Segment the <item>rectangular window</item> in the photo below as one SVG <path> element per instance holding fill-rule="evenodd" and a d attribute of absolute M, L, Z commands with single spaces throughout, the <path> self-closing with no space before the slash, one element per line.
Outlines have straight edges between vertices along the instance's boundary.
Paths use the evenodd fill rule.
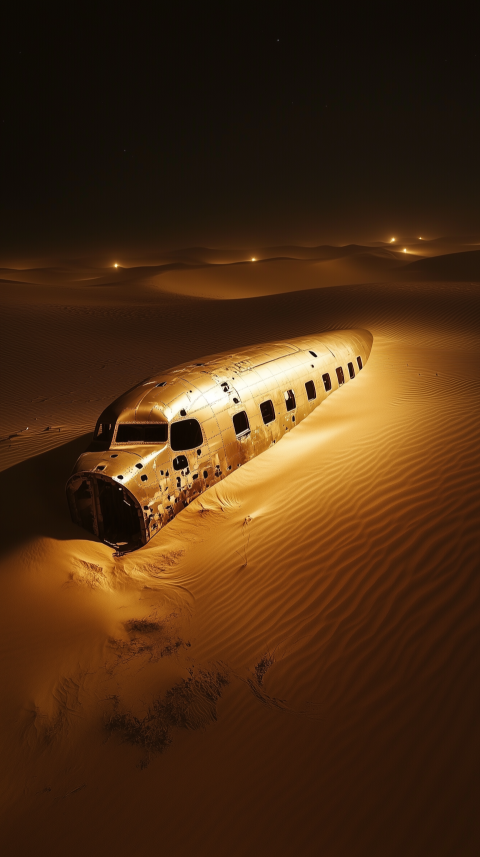
<path fill-rule="evenodd" d="M 337 367 L 336 369 L 336 373 L 339 385 L 339 386 L 343 385 L 345 381 L 343 369 L 342 367 Z"/>
<path fill-rule="evenodd" d="M 354 367 L 352 362 L 348 362 L 348 365 L 349 375 L 352 380 L 355 376 L 355 372 Z"/>
<path fill-rule="evenodd" d="M 115 441 L 117 443 L 135 443 L 139 444 L 148 443 L 166 443 L 168 439 L 168 424 L 160 423 L 137 424 L 119 424 L 117 430 Z"/>
<path fill-rule="evenodd" d="M 363 366 L 362 359 L 359 355 L 357 358 L 357 362 L 359 370 L 362 370 Z"/>
<path fill-rule="evenodd" d="M 295 395 L 293 390 L 286 390 L 284 394 L 286 404 L 286 408 L 287 412 L 296 409 L 296 404 Z"/>
<path fill-rule="evenodd" d="M 330 376 L 328 373 L 326 373 L 322 375 L 322 379 L 324 384 L 325 391 L 328 392 L 332 389 L 332 386 Z"/>
<path fill-rule="evenodd" d="M 233 421 L 234 427 L 237 437 L 244 436 L 250 432 L 249 420 L 245 411 L 243 411 L 233 415 Z"/>
<path fill-rule="evenodd" d="M 316 392 L 315 385 L 312 379 L 311 381 L 306 382 L 305 386 L 307 394 L 307 397 L 309 401 L 314 400 L 316 397 Z"/>
<path fill-rule="evenodd" d="M 264 424 L 266 425 L 270 423 L 275 420 L 275 413 L 273 403 L 270 399 L 260 404 L 260 408 Z"/>

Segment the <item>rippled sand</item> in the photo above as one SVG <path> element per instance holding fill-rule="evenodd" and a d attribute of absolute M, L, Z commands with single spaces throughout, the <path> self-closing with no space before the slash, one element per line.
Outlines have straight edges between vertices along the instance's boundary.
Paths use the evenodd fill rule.
<path fill-rule="evenodd" d="M 441 257 L 427 258 L 384 282 L 365 283 L 365 260 L 337 265 L 338 282 L 350 274 L 353 285 L 315 280 L 315 259 L 291 257 L 253 266 L 203 257 L 164 271 L 153 265 L 113 275 L 94 267 L 4 273 L 4 403 L 0 450 L 2 503 L 1 620 L 3 841 L 9 854 L 130 855 L 319 855 L 475 855 L 478 850 L 478 698 L 480 511 L 480 283 L 470 279 L 477 256 L 445 261 L 445 281 L 441 280 Z M 347 326 L 369 328 L 375 339 L 366 370 L 325 402 L 287 438 L 198 499 L 142 550 L 120 559 L 69 521 L 63 485 L 100 411 L 111 399 L 154 371 L 214 351 Z"/>

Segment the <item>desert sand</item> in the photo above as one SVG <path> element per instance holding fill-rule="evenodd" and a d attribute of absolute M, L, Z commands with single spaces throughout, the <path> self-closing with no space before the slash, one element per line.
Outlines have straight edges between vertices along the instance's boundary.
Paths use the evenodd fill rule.
<path fill-rule="evenodd" d="M 18 262 L 0 270 L 3 300 L 1 469 L 2 529 L 0 567 L 2 848 L 8 855 L 149 855 L 231 857 L 470 855 L 478 853 L 478 697 L 480 513 L 480 248 L 473 238 L 362 247 L 191 248 L 142 259 Z M 367 328 L 375 338 L 366 369 L 313 412 L 292 434 L 197 499 L 143 549 L 120 558 L 70 521 L 63 487 L 103 408 L 118 395 L 154 372 L 217 351 L 349 326 Z"/>

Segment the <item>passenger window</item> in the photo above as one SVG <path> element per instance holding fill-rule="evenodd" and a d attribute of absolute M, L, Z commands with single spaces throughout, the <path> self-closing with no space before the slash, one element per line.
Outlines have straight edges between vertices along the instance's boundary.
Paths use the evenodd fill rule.
<path fill-rule="evenodd" d="M 115 441 L 117 443 L 135 443 L 139 444 L 148 443 L 166 443 L 168 439 L 168 425 L 164 423 L 149 423 L 145 424 L 133 423 L 125 423 L 118 425 Z"/>
<path fill-rule="evenodd" d="M 314 400 L 316 397 L 316 391 L 315 386 L 313 380 L 309 380 L 311 381 L 306 382 L 305 386 L 308 400 Z"/>
<path fill-rule="evenodd" d="M 322 375 L 322 379 L 324 384 L 325 391 L 327 392 L 331 390 L 332 386 L 330 376 L 328 373 L 326 373 Z"/>
<path fill-rule="evenodd" d="M 314 351 L 310 350 L 309 352 L 315 359 L 317 356 L 317 355 Z"/>
<path fill-rule="evenodd" d="M 275 413 L 273 404 L 271 400 L 268 400 L 260 404 L 260 408 L 264 424 L 266 425 L 270 423 L 275 420 Z"/>
<path fill-rule="evenodd" d="M 357 358 L 357 362 L 359 370 L 362 370 L 363 366 L 362 359 L 359 355 Z"/>
<path fill-rule="evenodd" d="M 249 433 L 250 431 L 249 421 L 246 413 L 247 412 L 243 411 L 233 415 L 233 421 L 234 427 L 237 437 L 243 436 Z"/>
<path fill-rule="evenodd" d="M 295 395 L 293 390 L 286 390 L 284 394 L 286 404 L 286 408 L 287 412 L 294 410 L 296 408 L 296 404 Z"/>
<path fill-rule="evenodd" d="M 173 423 L 172 422 L 170 439 L 172 451 L 176 451 L 189 450 L 202 445 L 203 441 L 202 431 L 199 422 L 194 419 L 188 419 Z"/>
<path fill-rule="evenodd" d="M 349 375 L 352 380 L 355 376 L 355 372 L 354 367 L 352 362 L 349 362 L 348 365 Z"/>
<path fill-rule="evenodd" d="M 336 370 L 337 377 L 339 385 L 339 386 L 343 385 L 345 381 L 344 377 L 343 368 L 341 367 L 337 367 Z"/>

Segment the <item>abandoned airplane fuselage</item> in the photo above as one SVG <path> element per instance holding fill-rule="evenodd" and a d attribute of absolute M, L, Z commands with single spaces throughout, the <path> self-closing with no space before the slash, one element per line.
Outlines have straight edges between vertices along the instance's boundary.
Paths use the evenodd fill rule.
<path fill-rule="evenodd" d="M 96 426 L 94 438 L 86 452 L 81 455 L 67 484 L 67 495 L 73 520 L 104 542 L 123 552 L 135 550 L 143 545 L 195 498 L 281 439 L 315 409 L 326 397 L 356 376 L 368 359 L 374 338 L 367 330 L 345 330 L 314 335 L 215 355 L 176 367 L 148 379 L 121 396 L 102 413 Z"/>

